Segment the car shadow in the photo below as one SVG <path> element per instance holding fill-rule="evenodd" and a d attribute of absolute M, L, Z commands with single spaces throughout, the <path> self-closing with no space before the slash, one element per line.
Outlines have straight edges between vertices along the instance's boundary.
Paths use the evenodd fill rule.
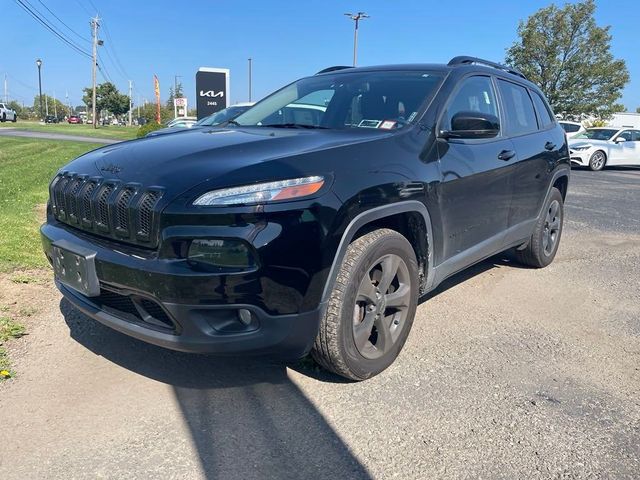
<path fill-rule="evenodd" d="M 87 317 L 66 300 L 61 299 L 60 309 L 73 339 L 91 351 L 122 367 L 151 379 L 171 385 L 199 455 L 203 471 L 207 479 L 334 478 L 367 479 L 371 476 L 301 390 L 288 378 L 286 365 L 258 358 L 216 357 L 175 352 L 141 342 L 111 329 Z"/>

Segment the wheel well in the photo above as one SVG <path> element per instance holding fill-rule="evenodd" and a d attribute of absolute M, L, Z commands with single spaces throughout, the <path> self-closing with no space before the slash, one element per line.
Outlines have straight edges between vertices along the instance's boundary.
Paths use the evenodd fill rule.
<path fill-rule="evenodd" d="M 427 229 L 423 215 L 415 211 L 395 214 L 372 221 L 362 226 L 353 236 L 352 241 L 374 230 L 382 228 L 387 228 L 396 231 L 405 237 L 413 247 L 418 263 L 418 268 L 420 280 L 420 294 L 422 295 L 426 289 L 427 280 L 429 247 L 427 239 Z"/>
<path fill-rule="evenodd" d="M 566 195 L 568 187 L 568 177 L 563 175 L 557 179 L 556 180 L 553 186 L 554 187 L 556 188 L 561 192 L 563 200 L 566 198 Z"/>

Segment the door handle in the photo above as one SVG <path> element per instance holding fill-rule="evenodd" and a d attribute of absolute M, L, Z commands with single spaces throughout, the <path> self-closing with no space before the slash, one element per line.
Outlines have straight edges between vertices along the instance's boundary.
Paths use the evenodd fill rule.
<path fill-rule="evenodd" d="M 516 154 L 516 152 L 512 150 L 504 150 L 499 153 L 497 158 L 500 160 L 507 161 L 514 157 Z"/>
<path fill-rule="evenodd" d="M 545 149 L 550 151 L 554 149 L 555 149 L 556 146 L 557 145 L 551 142 L 546 142 L 545 146 L 544 147 Z"/>

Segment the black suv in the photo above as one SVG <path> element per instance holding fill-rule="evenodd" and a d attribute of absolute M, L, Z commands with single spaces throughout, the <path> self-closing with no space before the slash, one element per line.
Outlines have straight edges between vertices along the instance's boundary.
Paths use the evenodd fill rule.
<path fill-rule="evenodd" d="M 357 68 L 333 67 L 282 88 L 224 126 L 136 140 L 103 147 L 79 157 L 60 170 L 51 183 L 47 222 L 41 229 L 45 253 L 54 267 L 57 285 L 66 298 L 91 317 L 123 333 L 160 346 L 183 351 L 229 353 L 250 352 L 298 358 L 310 353 L 325 368 L 356 381 L 370 377 L 387 368 L 399 354 L 412 326 L 418 299 L 452 274 L 499 252 L 513 248 L 523 263 L 537 268 L 550 264 L 556 254 L 563 226 L 563 207 L 570 171 L 566 137 L 539 89 L 513 69 L 472 57 L 456 57 L 446 65 L 427 64 Z"/>

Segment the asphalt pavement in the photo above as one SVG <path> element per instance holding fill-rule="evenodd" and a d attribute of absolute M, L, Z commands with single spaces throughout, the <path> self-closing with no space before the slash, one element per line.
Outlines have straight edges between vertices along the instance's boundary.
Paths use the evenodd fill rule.
<path fill-rule="evenodd" d="M 120 142 L 120 140 L 100 138 L 85 136 L 61 134 L 55 133 L 39 132 L 15 129 L 11 127 L 7 127 L 0 129 L 0 136 L 20 137 L 27 138 L 35 138 L 53 140 L 62 140 L 71 141 L 92 143 L 111 144 Z"/>
<path fill-rule="evenodd" d="M 407 343 L 396 363 L 381 375 L 361 383 L 347 383 L 306 363 L 291 367 L 250 359 L 222 359 L 171 352 L 145 344 L 108 329 L 80 314 L 54 292 L 50 283 L 33 287 L 45 305 L 32 323 L 14 364 L 19 378 L 0 386 L 0 439 L 0 479 L 38 478 L 333 479 L 377 478 L 382 479 L 489 478 L 520 479 L 640 478 L 640 170 L 573 171 L 566 206 L 567 219 L 558 256 L 551 266 L 540 271 L 519 267 L 507 254 L 494 257 L 452 278 L 422 302 Z"/>

